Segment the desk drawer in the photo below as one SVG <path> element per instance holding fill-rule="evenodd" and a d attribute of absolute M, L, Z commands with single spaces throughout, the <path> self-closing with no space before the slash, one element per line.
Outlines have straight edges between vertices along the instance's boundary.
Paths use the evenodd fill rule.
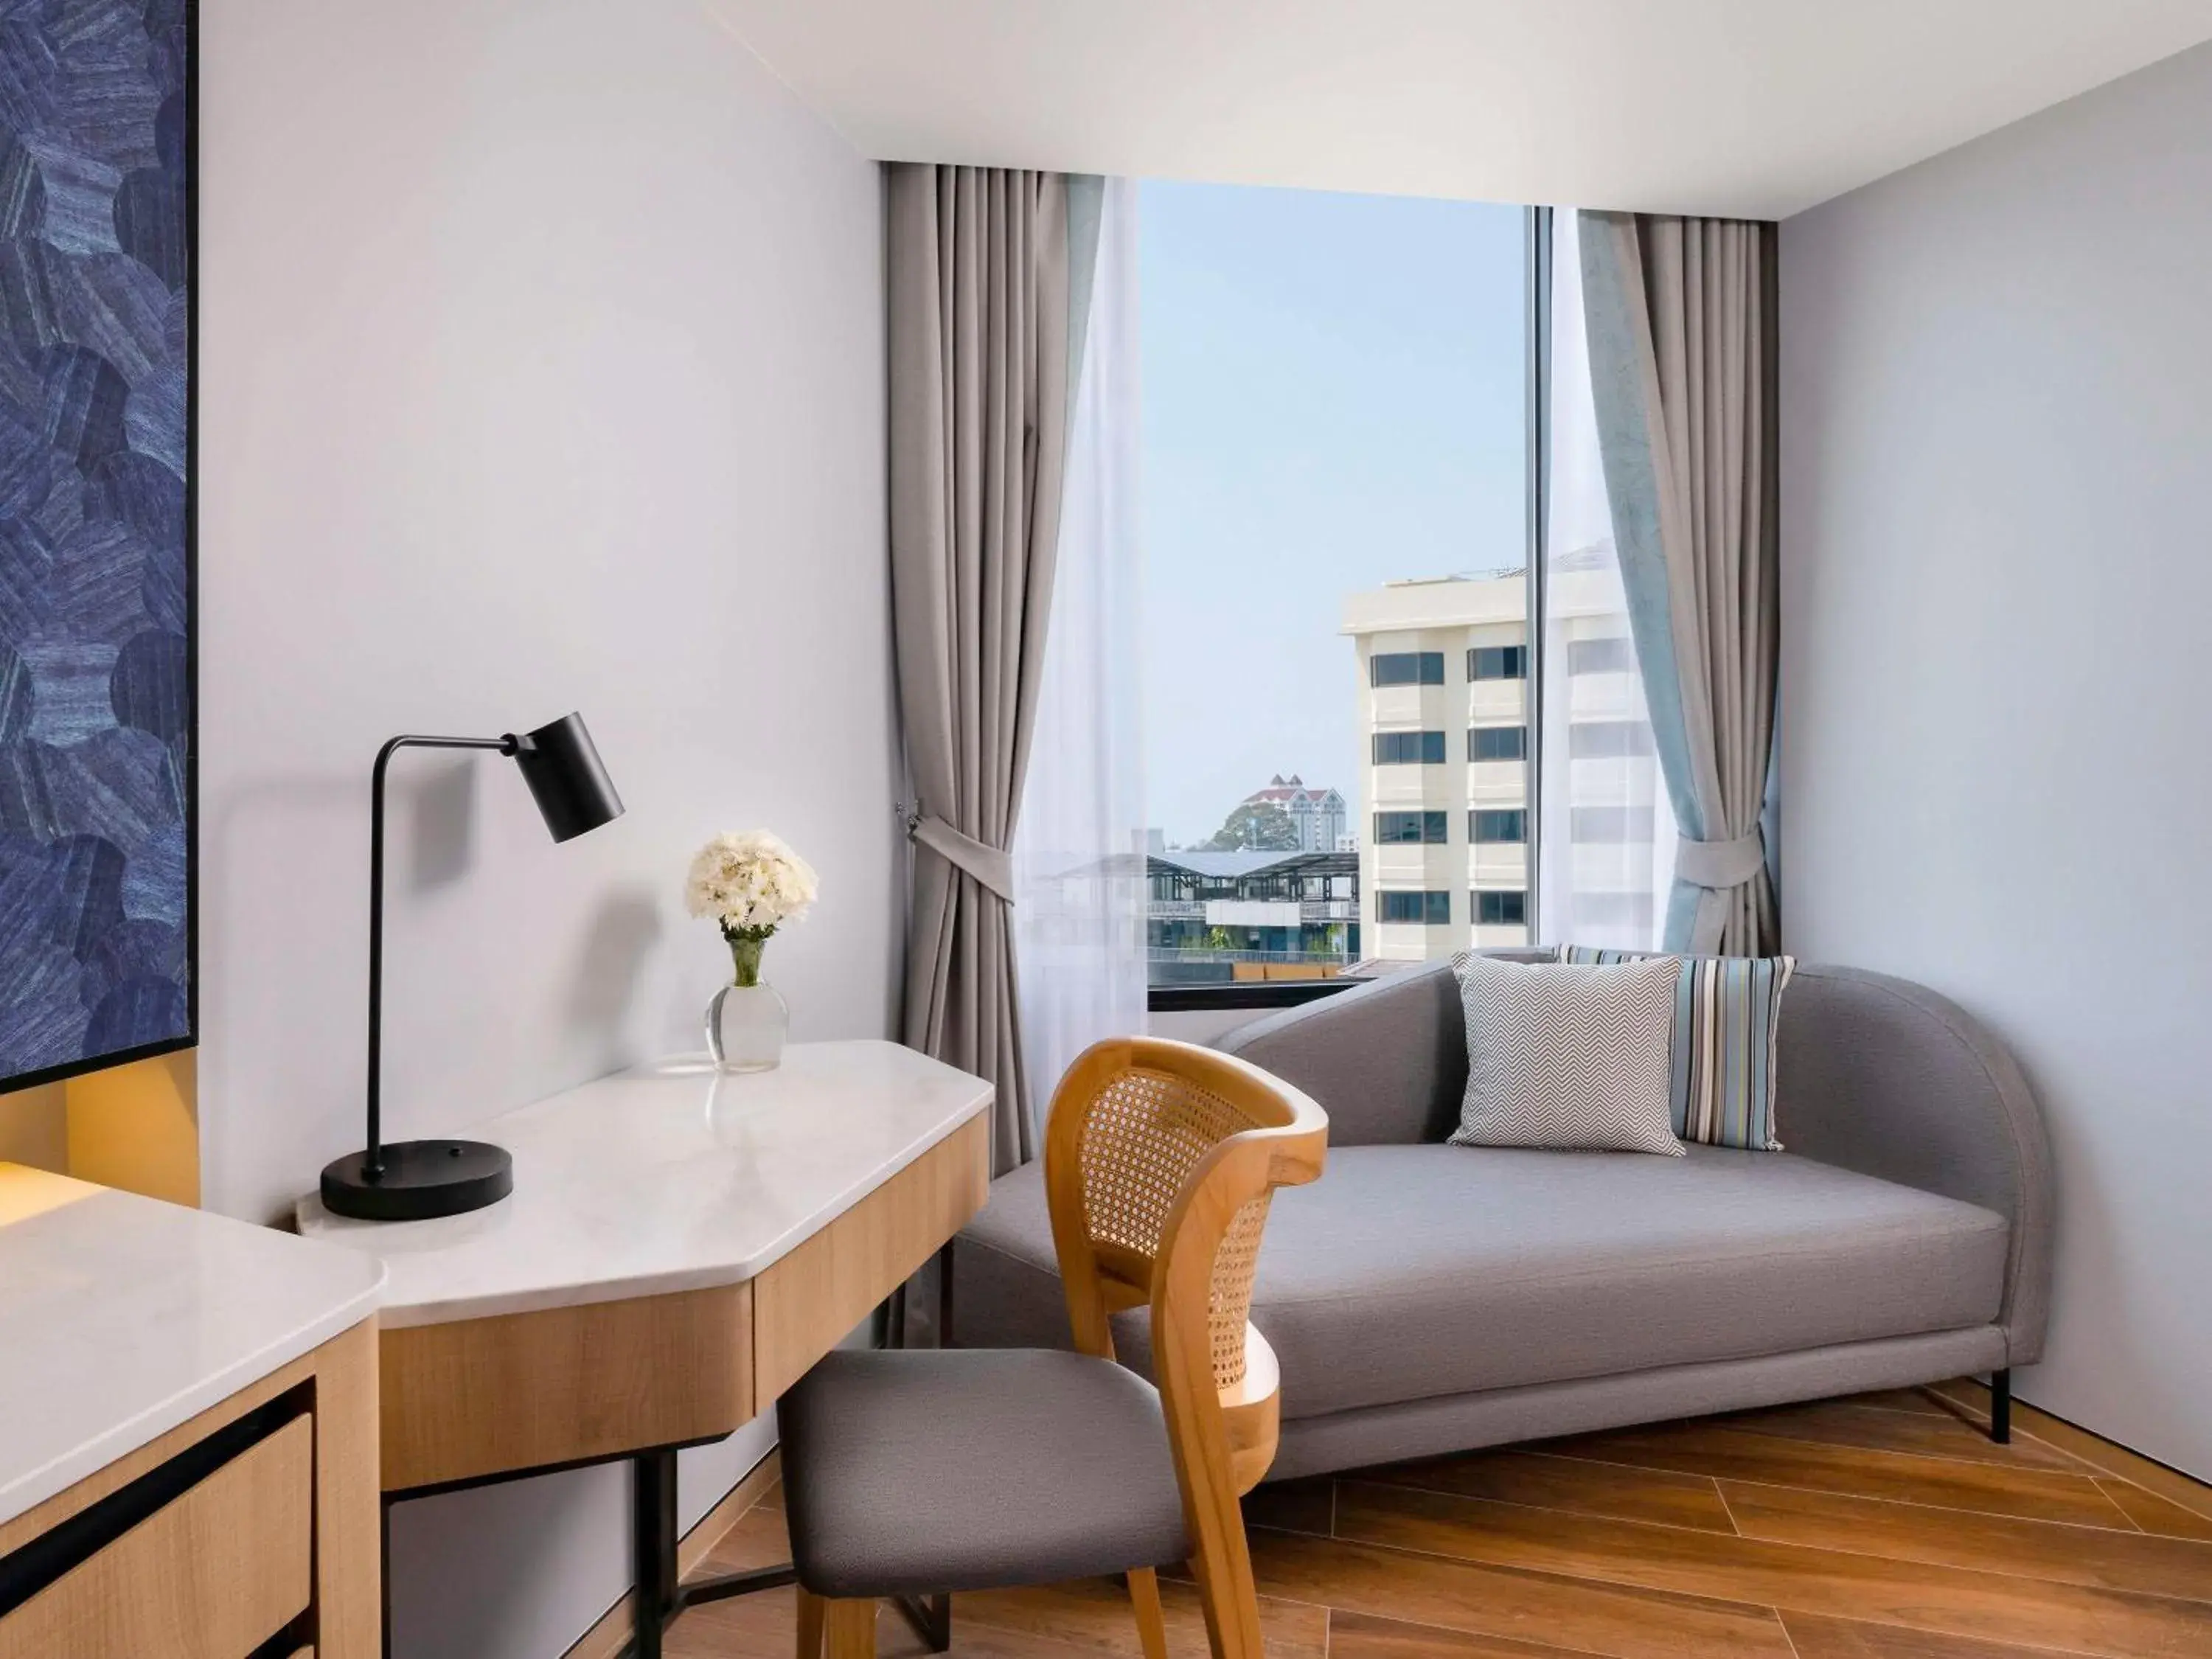
<path fill-rule="evenodd" d="M 313 1430 L 312 1416 L 300 1415 L 252 1444 L 0 1618 L 0 1659 L 246 1659 L 309 1607 L 312 1597 Z"/>
<path fill-rule="evenodd" d="M 620 1456 L 647 1447 L 696 1443 L 726 1436 L 756 1415 L 752 1391 L 750 1286 L 739 1284 L 383 1331 L 380 1341 L 382 1486 L 387 1492 L 469 1480 L 491 1474 Z"/>
<path fill-rule="evenodd" d="M 981 1211 L 989 1186 L 990 1122 L 987 1113 L 971 1119 L 842 1215 L 832 1220 L 769 1267 L 754 1282 L 755 1398 L 763 1407 L 782 1394 Z"/>

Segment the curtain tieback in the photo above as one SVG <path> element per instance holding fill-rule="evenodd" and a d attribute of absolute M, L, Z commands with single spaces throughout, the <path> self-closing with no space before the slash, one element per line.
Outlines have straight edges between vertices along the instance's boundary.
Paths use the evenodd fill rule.
<path fill-rule="evenodd" d="M 1763 833 L 1756 828 L 1750 834 L 1727 841 L 1695 841 L 1686 838 L 1678 842 L 1674 874 L 1676 878 L 1692 885 L 1717 890 L 1727 890 L 1753 880 L 1765 866 L 1765 856 Z"/>
<path fill-rule="evenodd" d="M 910 820 L 910 836 L 962 871 L 1010 905 L 1014 902 L 1012 860 L 1009 853 L 970 837 L 935 815 L 924 812 L 917 814 Z"/>

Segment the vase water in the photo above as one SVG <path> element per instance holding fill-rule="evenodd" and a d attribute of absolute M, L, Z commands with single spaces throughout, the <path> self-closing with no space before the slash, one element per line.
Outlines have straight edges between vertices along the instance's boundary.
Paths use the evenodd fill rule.
<path fill-rule="evenodd" d="M 788 1006 L 775 988 L 759 976 L 765 938 L 731 937 L 734 979 L 714 996 L 706 1013 L 706 1039 L 710 1055 L 719 1072 L 752 1073 L 772 1069 L 780 1064 L 788 1028 Z"/>

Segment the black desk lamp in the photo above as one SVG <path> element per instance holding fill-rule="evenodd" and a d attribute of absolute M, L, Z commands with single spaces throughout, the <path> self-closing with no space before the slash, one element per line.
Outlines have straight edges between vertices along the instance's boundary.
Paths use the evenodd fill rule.
<path fill-rule="evenodd" d="M 565 842 L 619 817 L 624 810 L 580 715 L 573 713 L 525 735 L 484 738 L 403 735 L 387 741 L 377 755 L 373 772 L 368 1030 L 366 1149 L 333 1161 L 321 1172 L 320 1194 L 325 1208 L 337 1215 L 372 1220 L 411 1220 L 461 1213 L 492 1205 L 513 1190 L 511 1159 L 506 1150 L 485 1143 L 449 1139 L 421 1140 L 387 1145 L 381 1141 L 380 1087 L 385 780 L 393 752 L 404 747 L 495 750 L 516 759 L 555 842 Z"/>

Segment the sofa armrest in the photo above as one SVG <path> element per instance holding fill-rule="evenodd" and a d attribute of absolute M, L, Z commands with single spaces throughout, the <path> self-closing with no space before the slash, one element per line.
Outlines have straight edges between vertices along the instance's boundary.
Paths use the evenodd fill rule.
<path fill-rule="evenodd" d="M 1777 1130 L 1789 1152 L 1977 1205 L 2005 1216 L 2011 1227 L 2001 1322 L 2012 1364 L 2032 1364 L 2041 1353 L 2049 1304 L 2054 1201 L 2051 1162 L 2042 1114 L 2021 1069 L 2004 1045 L 1957 1004 L 1914 982 L 1867 971 L 1828 966 L 1802 966 L 1783 997 L 1777 1065 Z"/>
<path fill-rule="evenodd" d="M 1333 1146 L 1414 1144 L 1443 1140 L 1458 1123 L 1468 1079 L 1466 1026 L 1459 988 L 1448 960 L 1409 969 L 1237 1028 L 1211 1045 L 1262 1067 L 1313 1097 L 1328 1114 Z M 1478 953 L 1504 960 L 1534 963 L 1553 960 L 1551 951 L 1492 947 Z"/>
<path fill-rule="evenodd" d="M 1310 1095 L 1328 1113 L 1332 1142 L 1341 1146 L 1441 1140 L 1456 1121 L 1467 1079 L 1466 1038 L 1457 985 L 1447 963 L 1437 963 L 1310 1002 L 1238 1028 L 1213 1045 L 1258 1066 Z"/>

